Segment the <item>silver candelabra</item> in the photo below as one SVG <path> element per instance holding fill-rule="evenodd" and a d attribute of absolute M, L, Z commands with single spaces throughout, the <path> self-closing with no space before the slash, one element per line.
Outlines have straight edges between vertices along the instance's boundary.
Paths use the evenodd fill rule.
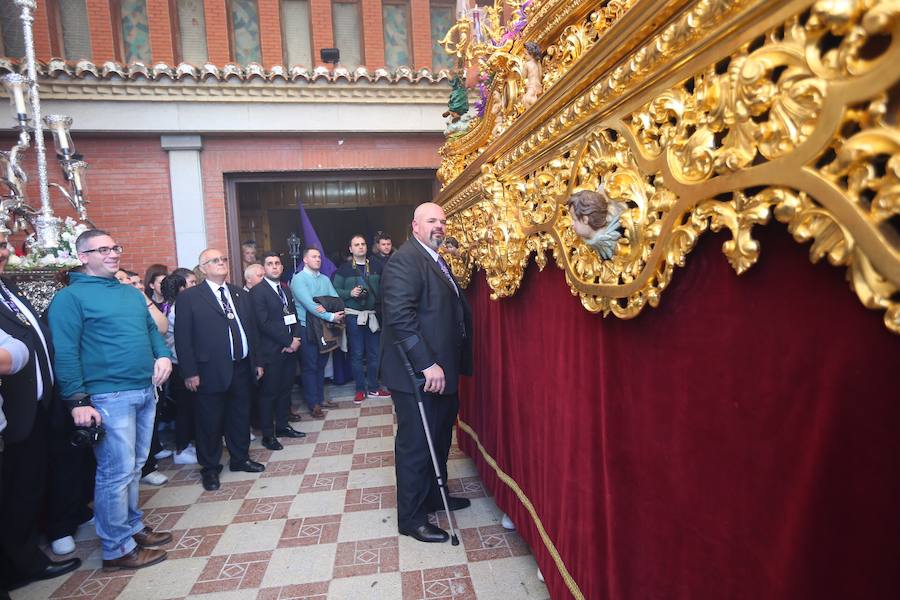
<path fill-rule="evenodd" d="M 1 81 L 9 96 L 14 113 L 15 127 L 18 131 L 18 141 L 10 151 L 0 151 L 0 179 L 7 189 L 0 197 L 0 233 L 7 234 L 30 228 L 35 232 L 34 249 L 47 250 L 59 247 L 61 221 L 53 212 L 50 196 L 50 187 L 57 189 L 72 206 L 82 221 L 87 220 L 84 190 L 86 164 L 76 152 L 70 132 L 72 118 L 61 115 L 48 115 L 42 118 L 38 88 L 33 33 L 33 25 L 36 0 L 13 0 L 19 8 L 26 54 L 25 59 L 27 76 L 14 73 L 3 76 Z M 29 205 L 26 196 L 28 175 L 22 165 L 22 154 L 31 147 L 32 133 L 35 147 L 41 208 L 36 209 Z M 44 143 L 44 124 L 52 133 L 58 161 L 62 170 L 66 185 L 48 182 L 46 151 Z"/>

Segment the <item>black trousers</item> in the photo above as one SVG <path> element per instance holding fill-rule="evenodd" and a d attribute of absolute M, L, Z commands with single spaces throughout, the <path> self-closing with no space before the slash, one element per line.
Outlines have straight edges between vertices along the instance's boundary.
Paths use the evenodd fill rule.
<path fill-rule="evenodd" d="M 196 394 L 185 387 L 183 375 L 177 363 L 173 364 L 173 373 L 169 380 L 170 384 L 170 393 L 176 406 L 176 448 L 178 452 L 183 451 L 189 444 L 195 440 L 196 432 L 195 414 Z"/>
<path fill-rule="evenodd" d="M 296 370 L 296 359 L 294 353 L 282 353 L 265 366 L 265 371 L 258 397 L 259 403 L 260 427 L 263 437 L 273 437 L 276 430 L 287 427 L 291 403 L 291 391 Z"/>
<path fill-rule="evenodd" d="M 34 575 L 43 570 L 49 563 L 49 559 L 38 547 L 39 541 L 37 524 L 38 514 L 42 506 L 47 470 L 48 415 L 44 407 L 39 405 L 32 431 L 26 439 L 14 444 L 7 444 L 3 452 L 2 491 L 0 502 L 0 589 L 7 589 L 11 584 Z"/>
<path fill-rule="evenodd" d="M 234 363 L 232 379 L 228 389 L 220 393 L 202 393 L 198 391 L 196 397 L 196 414 L 197 432 L 196 445 L 198 461 L 204 472 L 221 470 L 222 442 L 223 432 L 232 463 L 242 462 L 249 459 L 249 416 L 251 387 L 253 383 L 253 376 L 249 358 Z"/>
<path fill-rule="evenodd" d="M 47 487 L 47 511 L 46 534 L 49 541 L 73 535 L 80 524 L 90 519 L 94 515 L 88 504 L 93 499 L 96 465 L 95 457 L 91 448 L 75 448 L 70 441 L 75 429 L 73 419 L 67 415 L 63 426 L 51 427 L 48 443 L 49 459 Z"/>
<path fill-rule="evenodd" d="M 395 465 L 397 484 L 398 524 L 401 529 L 411 529 L 426 522 L 426 515 L 442 506 L 440 491 L 436 479 L 415 395 L 391 390 L 398 424 L 395 442 Z M 452 431 L 458 414 L 459 402 L 457 394 L 441 395 L 422 392 L 423 403 L 443 481 L 447 482 L 447 461 L 452 441 Z"/>

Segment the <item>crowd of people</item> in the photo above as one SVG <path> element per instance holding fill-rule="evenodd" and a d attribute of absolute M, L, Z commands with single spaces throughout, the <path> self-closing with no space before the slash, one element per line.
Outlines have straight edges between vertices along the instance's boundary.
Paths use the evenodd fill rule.
<path fill-rule="evenodd" d="M 259 258 L 254 242 L 242 245 L 243 287 L 228 282 L 228 257 L 216 248 L 205 249 L 194 269 L 150 265 L 143 276 L 119 267 L 124 250 L 108 232 L 92 228 L 79 236 L 75 246 L 83 266 L 72 270 L 42 318 L 12 281 L 0 277 L 0 480 L 0 591 L 77 570 L 73 533 L 81 525 L 92 521 L 101 542 L 104 570 L 141 568 L 164 561 L 171 534 L 144 526 L 138 500 L 139 484 L 164 485 L 168 478 L 157 469 L 157 461 L 172 456 L 176 465 L 198 464 L 204 489 L 218 490 L 225 441 L 231 471 L 262 472 L 266 467 L 250 458 L 249 445 L 258 429 L 262 446 L 275 452 L 284 448 L 279 439 L 305 437 L 294 425 L 305 418 L 321 419 L 332 405 L 324 395 L 325 369 L 331 350 L 348 348 L 355 387 L 354 403 L 393 396 L 398 419 L 397 456 L 399 532 L 423 541 L 441 541 L 447 534 L 427 523 L 426 514 L 437 510 L 439 502 L 413 388 L 398 352 L 401 345 L 424 380 L 426 407 L 446 480 L 446 462 L 457 409 L 456 379 L 468 370 L 470 318 L 464 298 L 440 254 L 445 218 L 439 206 L 424 203 L 415 211 L 413 238 L 395 254 L 390 237 L 378 234 L 371 255 L 362 234 L 348 240 L 349 255 L 330 280 L 323 272 L 320 249 L 305 249 L 302 269 L 288 276 L 278 253 L 268 252 Z M 291 398 L 298 371 L 309 416 L 293 412 Z M 166 448 L 159 442 L 162 428 L 174 429 L 174 448 Z M 7 239 L 0 234 L 0 273 L 9 255 Z M 52 560 L 39 547 L 42 534 L 56 558 Z M 467 500 L 452 498 L 453 510 L 466 507 Z"/>

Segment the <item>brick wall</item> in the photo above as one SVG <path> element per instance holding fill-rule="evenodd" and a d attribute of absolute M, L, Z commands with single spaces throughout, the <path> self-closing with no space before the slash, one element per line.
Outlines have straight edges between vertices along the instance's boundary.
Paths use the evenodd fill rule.
<path fill-rule="evenodd" d="M 363 64 L 374 66 L 384 66 L 385 62 L 384 53 L 383 22 L 381 4 L 381 0 L 361 0 L 361 24 L 363 36 Z"/>
<path fill-rule="evenodd" d="M 411 41 L 413 60 L 417 68 L 425 67 L 432 68 L 432 41 L 430 35 L 431 24 L 430 23 L 430 4 L 429 0 L 410 0 L 411 3 L 410 10 L 412 26 L 411 37 Z"/>
<path fill-rule="evenodd" d="M 231 61 L 229 43 L 228 20 L 226 0 L 204 0 L 205 11 L 207 43 L 209 62 L 220 67 Z"/>
<path fill-rule="evenodd" d="M 316 66 L 328 66 L 320 61 L 320 50 L 323 48 L 330 48 L 334 46 L 331 4 L 331 0 L 310 0 L 310 8 L 311 33 L 313 44 L 313 60 Z"/>
<path fill-rule="evenodd" d="M 174 35 L 172 29 L 172 18 L 169 0 L 146 0 L 152 56 L 152 63 L 163 62 L 171 65 L 175 63 Z"/>
<path fill-rule="evenodd" d="M 280 10 L 280 0 L 258 0 L 258 5 L 261 41 L 262 60 L 265 67 L 270 68 L 271 66 L 284 63 L 284 55 L 282 41 L 282 34 Z"/>
<path fill-rule="evenodd" d="M 94 63 L 101 64 L 106 61 L 116 60 L 116 54 L 109 0 L 86 0 L 93 55 L 92 59 Z"/>
<path fill-rule="evenodd" d="M 173 17 L 169 0 L 147 0 L 147 6 L 153 63 L 161 62 L 175 64 L 177 50 L 173 28 Z M 97 64 L 112 60 L 118 60 L 114 29 L 121 24 L 112 22 L 109 0 L 86 0 L 93 53 L 92 61 Z M 231 61 L 227 7 L 227 0 L 204 0 L 209 62 L 220 67 Z M 364 63 L 370 71 L 384 66 L 384 48 L 381 5 L 381 0 L 360 0 Z M 280 0 L 258 0 L 263 65 L 267 68 L 284 62 L 280 6 Z M 410 0 L 412 66 L 416 69 L 423 67 L 431 68 L 431 53 L 429 0 Z M 331 0 L 310 0 L 311 33 L 315 66 L 323 65 L 319 60 L 319 49 L 333 47 Z M 46 61 L 52 57 L 49 28 L 44 2 L 39 2 L 35 22 L 35 37 L 36 53 L 39 60 Z"/>

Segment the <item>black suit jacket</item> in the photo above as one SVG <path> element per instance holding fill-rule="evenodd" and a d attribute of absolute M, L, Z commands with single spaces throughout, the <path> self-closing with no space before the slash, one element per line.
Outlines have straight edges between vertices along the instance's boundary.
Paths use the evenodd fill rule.
<path fill-rule="evenodd" d="M 445 394 L 457 393 L 458 376 L 471 374 L 472 367 L 471 348 L 472 331 L 471 310 L 461 290 L 458 296 L 438 265 L 416 239 L 410 239 L 386 262 L 381 280 L 383 304 L 381 363 L 381 380 L 390 389 L 411 394 L 414 389 L 395 342 L 400 340 L 407 349 L 407 355 L 416 374 L 436 363 L 444 370 L 446 380 Z"/>
<path fill-rule="evenodd" d="M 40 338 L 34 327 L 24 325 L 7 306 L 5 302 L 0 302 L 0 327 L 13 337 L 26 345 L 30 356 L 29 362 L 19 373 L 2 377 L 3 410 L 8 422 L 3 434 L 6 442 L 15 443 L 24 440 L 31 433 L 37 411 L 37 376 L 38 352 L 44 352 Z M 53 346 L 49 328 L 39 314 L 13 282 L 3 278 L 4 285 L 36 316 L 47 345 L 49 370 L 44 375 L 44 385 L 42 403 L 49 408 L 53 393 L 49 372 L 53 363 Z"/>
<path fill-rule="evenodd" d="M 218 295 L 205 282 L 181 292 L 177 297 L 175 325 L 175 345 L 179 366 L 185 379 L 200 375 L 199 393 L 219 393 L 227 391 L 232 379 L 233 367 L 228 321 L 222 308 Z M 248 356 L 253 366 L 261 366 L 256 355 L 258 337 L 252 304 L 248 293 L 233 285 L 226 284 L 234 304 L 234 308 L 246 335 L 248 346 Z"/>
<path fill-rule="evenodd" d="M 295 337 L 301 338 L 299 321 L 290 326 L 284 324 L 283 306 L 277 292 L 265 281 L 261 281 L 251 289 L 250 293 L 259 334 L 258 356 L 261 366 L 266 366 L 282 355 L 282 349 L 290 345 Z M 291 291 L 282 286 L 282 290 L 285 294 L 287 301 L 287 309 L 296 317 L 294 301 Z"/>

